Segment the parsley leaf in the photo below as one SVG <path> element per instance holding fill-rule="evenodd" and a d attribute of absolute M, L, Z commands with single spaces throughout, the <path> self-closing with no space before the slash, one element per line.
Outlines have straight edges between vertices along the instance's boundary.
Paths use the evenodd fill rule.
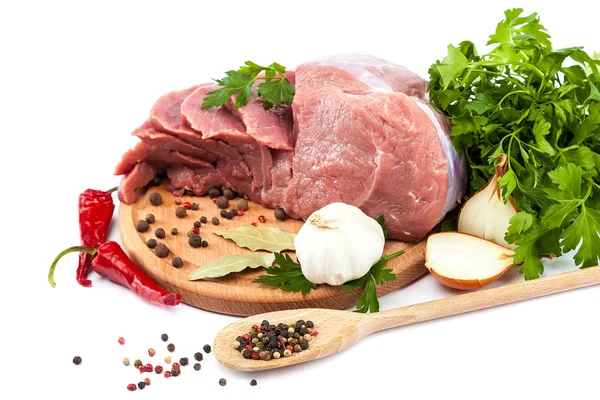
<path fill-rule="evenodd" d="M 277 287 L 284 291 L 291 292 L 296 292 L 300 291 L 304 295 L 308 294 L 311 290 L 316 288 L 316 284 L 309 281 L 302 273 L 300 264 L 293 261 L 291 257 L 287 254 L 283 254 L 275 252 L 275 260 L 280 267 L 269 267 L 265 268 L 266 275 L 260 275 L 252 282 Z"/>
<path fill-rule="evenodd" d="M 521 272 L 527 280 L 538 278 L 545 269 L 540 257 L 556 255 L 577 249 L 574 259 L 577 266 L 586 267 L 597 264 L 600 257 L 599 217 L 600 197 L 600 65 L 597 54 L 590 56 L 580 47 L 553 49 L 549 34 L 536 13 L 525 15 L 522 8 L 508 9 L 487 42 L 492 48 L 485 54 L 479 54 L 471 40 L 448 46 L 446 57 L 430 66 L 428 91 L 432 104 L 452 121 L 451 133 L 455 148 L 466 155 L 470 168 L 468 197 L 473 194 L 494 175 L 494 162 L 501 153 L 507 154 L 507 173 L 498 181 L 506 202 L 511 194 L 521 212 L 512 217 L 506 236 L 507 241 L 516 245 L 514 262 L 522 263 Z"/>
<path fill-rule="evenodd" d="M 286 68 L 278 63 L 274 63 L 267 66 L 261 66 L 251 61 L 247 61 L 237 71 L 231 70 L 226 72 L 226 77 L 215 80 L 221 87 L 208 93 L 205 97 L 201 108 L 204 110 L 216 107 L 222 106 L 228 102 L 232 96 L 237 95 L 234 104 L 235 109 L 246 105 L 251 96 L 254 85 L 257 80 L 264 80 L 257 86 L 257 95 L 263 99 L 263 107 L 268 110 L 274 106 L 280 106 L 282 102 L 291 106 L 295 92 L 295 88 L 285 76 Z"/>
<path fill-rule="evenodd" d="M 375 219 L 381 227 L 385 236 L 387 239 L 388 231 L 387 227 L 385 223 L 385 219 L 383 215 L 380 215 Z"/>

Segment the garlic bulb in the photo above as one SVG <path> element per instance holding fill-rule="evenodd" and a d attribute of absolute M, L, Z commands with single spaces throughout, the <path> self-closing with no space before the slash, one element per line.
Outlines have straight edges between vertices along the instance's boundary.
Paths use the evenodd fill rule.
<path fill-rule="evenodd" d="M 471 234 L 476 236 L 496 243 L 507 248 L 514 249 L 516 246 L 505 241 L 505 235 L 508 229 L 510 218 L 518 212 L 514 203 L 514 200 L 511 195 L 506 203 L 504 203 L 501 194 L 501 190 L 498 184 L 498 180 L 503 176 L 506 171 L 506 155 L 501 153 L 499 162 L 496 167 L 495 174 L 487 184 L 477 192 L 463 205 L 458 218 L 458 231 Z"/>
<path fill-rule="evenodd" d="M 382 254 L 385 243 L 384 233 L 378 222 L 365 214 L 357 207 L 338 202 L 330 204 L 311 214 L 296 236 L 294 241 L 297 258 L 301 266 L 303 275 L 311 282 L 318 284 L 340 285 L 348 281 L 362 277 L 368 272 L 373 264 L 378 261 Z"/>

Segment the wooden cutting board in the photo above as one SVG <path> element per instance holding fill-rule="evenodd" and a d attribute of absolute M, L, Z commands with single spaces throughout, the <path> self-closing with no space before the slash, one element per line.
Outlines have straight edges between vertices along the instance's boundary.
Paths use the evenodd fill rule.
<path fill-rule="evenodd" d="M 200 207 L 197 211 L 188 210 L 185 218 L 176 217 L 176 197 L 167 191 L 165 184 L 140 192 L 137 203 L 129 205 L 121 203 L 119 210 L 119 225 L 123 244 L 130 255 L 155 281 L 168 290 L 181 294 L 184 303 L 209 311 L 239 316 L 245 316 L 286 309 L 311 308 L 347 309 L 355 306 L 361 294 L 358 290 L 342 292 L 341 287 L 320 285 L 304 297 L 301 293 L 290 293 L 251 282 L 259 275 L 264 273 L 263 269 L 249 269 L 220 278 L 192 281 L 188 280 L 188 276 L 197 269 L 222 256 L 249 253 L 248 249 L 238 247 L 234 242 L 213 234 L 213 231 L 232 230 L 243 224 L 255 222 L 264 226 L 275 226 L 287 231 L 297 233 L 304 222 L 295 220 L 278 221 L 274 218 L 273 211 L 249 201 L 249 210 L 229 221 L 219 216 L 220 210 L 209 197 L 181 196 L 180 200 L 198 203 Z M 402 287 L 425 274 L 427 270 L 424 265 L 425 240 L 418 244 L 411 244 L 388 240 L 384 250 L 384 255 L 403 249 L 407 252 L 390 262 L 387 267 L 392 268 L 398 280 L 378 286 L 378 294 L 383 295 Z M 205 248 L 192 248 L 188 243 L 187 233 L 202 216 L 207 216 L 209 223 L 201 225 L 200 234 L 210 245 Z M 171 253 L 165 258 L 159 258 L 146 245 L 146 240 L 153 238 L 169 247 Z M 135 229 L 136 222 L 144 218 L 147 213 L 152 213 L 156 220 L 144 234 Z M 162 206 L 152 206 L 149 201 L 149 195 L 155 191 L 159 192 L 164 200 Z M 184 266 L 178 269 L 172 266 L 171 261 L 177 255 L 184 260 Z M 163 228 L 167 234 L 164 239 L 157 239 L 154 232 L 157 228 Z M 209 222 L 214 217 L 218 217 L 221 223 L 217 227 Z M 260 215 L 267 217 L 266 223 L 257 222 Z M 171 228 L 177 228 L 179 233 L 175 236 L 171 235 Z M 237 198 L 230 202 L 229 208 L 234 208 Z"/>

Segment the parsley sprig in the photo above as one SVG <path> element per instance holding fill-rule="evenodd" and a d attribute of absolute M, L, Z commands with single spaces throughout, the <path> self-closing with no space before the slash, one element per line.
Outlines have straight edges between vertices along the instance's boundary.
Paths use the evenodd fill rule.
<path fill-rule="evenodd" d="M 237 70 L 232 70 L 225 72 L 226 77 L 214 80 L 222 87 L 208 93 L 204 99 L 202 106 L 203 110 L 221 106 L 227 103 L 232 96 L 237 95 L 234 105 L 235 109 L 246 105 L 252 93 L 253 87 L 257 80 L 263 80 L 258 85 L 257 92 L 259 97 L 263 98 L 263 107 L 268 110 L 274 106 L 279 106 L 283 103 L 291 105 L 295 92 L 295 88 L 285 76 L 286 68 L 278 63 L 273 63 L 267 66 L 262 66 L 250 61 L 246 61 L 244 65 Z M 264 72 L 261 76 L 258 75 Z"/>
<path fill-rule="evenodd" d="M 265 268 L 266 275 L 259 275 L 253 282 L 275 287 L 279 287 L 281 290 L 289 292 L 296 292 L 300 291 L 304 295 L 308 294 L 311 290 L 316 288 L 316 284 L 309 281 L 302 273 L 300 264 L 293 261 L 291 257 L 287 254 L 283 254 L 275 252 L 275 260 L 279 267 L 274 266 Z"/>
<path fill-rule="evenodd" d="M 449 45 L 447 56 L 430 67 L 429 95 L 433 104 L 451 119 L 454 144 L 459 151 L 464 151 L 470 166 L 470 195 L 487 183 L 494 172 L 494 163 L 500 153 L 508 155 L 508 171 L 499 182 L 505 201 L 512 193 L 520 212 L 513 217 L 506 238 L 508 242 L 517 244 L 514 262 L 523 264 L 521 270 L 526 280 L 538 278 L 545 270 L 539 256 L 557 255 L 577 249 L 574 256 L 576 266 L 587 267 L 597 265 L 600 254 L 600 62 L 579 47 L 554 50 L 548 33 L 535 13 L 525 16 L 522 9 L 505 10 L 505 19 L 499 23 L 487 44 L 493 46 L 488 53 L 480 55 L 471 41 L 464 41 L 457 47 Z"/>

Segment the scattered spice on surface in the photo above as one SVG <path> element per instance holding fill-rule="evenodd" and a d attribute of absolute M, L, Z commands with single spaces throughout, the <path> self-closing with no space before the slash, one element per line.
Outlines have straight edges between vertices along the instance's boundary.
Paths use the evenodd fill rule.
<path fill-rule="evenodd" d="M 187 188 L 184 192 L 184 195 L 187 196 L 194 197 L 196 195 L 194 191 L 193 190 L 189 190 Z"/>
<path fill-rule="evenodd" d="M 159 186 L 162 182 L 162 178 L 158 175 L 157 175 L 151 180 L 150 185 L 153 186 Z"/>
<path fill-rule="evenodd" d="M 124 345 L 125 343 L 125 339 L 123 337 L 119 337 L 118 339 L 118 343 L 121 345 Z"/>
<path fill-rule="evenodd" d="M 138 388 L 137 387 L 134 383 L 131 383 L 127 385 L 127 389 L 130 391 L 134 391 Z"/>
<path fill-rule="evenodd" d="M 164 229 L 163 228 L 159 228 L 154 231 L 156 237 L 161 239 L 164 238 L 165 238 L 166 234 Z"/>
<path fill-rule="evenodd" d="M 154 206 L 160 206 L 162 203 L 162 198 L 161 194 L 157 192 L 154 192 L 150 194 L 149 199 L 150 203 Z"/>
<path fill-rule="evenodd" d="M 160 258 L 164 258 L 168 256 L 170 251 L 168 247 L 164 244 L 160 243 L 161 244 L 158 244 L 155 251 L 156 255 Z"/>
<path fill-rule="evenodd" d="M 140 390 L 144 389 L 146 385 L 144 381 L 139 381 L 137 385 Z"/>
<path fill-rule="evenodd" d="M 230 210 L 229 213 L 231 213 L 234 217 L 238 215 L 238 210 L 234 208 Z"/>
<path fill-rule="evenodd" d="M 216 204 L 218 208 L 224 209 L 228 208 L 229 204 L 229 200 L 228 198 L 224 196 L 221 196 L 217 198 Z"/>
<path fill-rule="evenodd" d="M 175 362 L 172 364 L 172 368 L 175 369 L 180 369 L 181 365 L 177 362 Z"/>
<path fill-rule="evenodd" d="M 220 222 L 218 218 L 217 217 L 213 217 L 211 221 L 213 225 L 219 225 Z"/>
<path fill-rule="evenodd" d="M 189 245 L 194 248 L 196 248 L 200 247 L 202 243 L 202 239 L 199 235 L 195 234 L 193 234 L 188 240 Z"/>
<path fill-rule="evenodd" d="M 199 363 L 195 363 L 193 368 L 194 368 L 195 371 L 199 371 L 201 368 L 201 364 Z"/>
<path fill-rule="evenodd" d="M 225 188 L 223 191 L 223 196 L 224 196 L 229 200 L 231 200 L 235 198 L 236 196 L 235 192 L 231 189 L 229 188 Z"/>
<path fill-rule="evenodd" d="M 76 365 L 78 365 L 82 362 L 82 358 L 79 356 L 75 356 L 73 359 L 73 363 Z"/>
<path fill-rule="evenodd" d="M 199 221 L 194 221 L 193 226 L 196 228 L 200 228 L 201 226 L 201 222 Z"/>
<path fill-rule="evenodd" d="M 245 199 L 239 199 L 236 204 L 236 208 L 239 210 L 247 211 L 249 207 L 248 201 Z"/>
<path fill-rule="evenodd" d="M 287 219 L 287 215 L 285 212 L 283 208 L 277 208 L 274 212 L 274 216 L 277 220 L 284 221 Z"/>
<path fill-rule="evenodd" d="M 253 378 L 250 382 L 251 387 L 252 386 L 256 386 L 257 385 L 257 381 L 254 379 Z"/>
<path fill-rule="evenodd" d="M 216 204 L 216 202 L 218 198 L 218 196 L 217 198 L 216 196 L 212 198 L 212 202 Z"/>
<path fill-rule="evenodd" d="M 179 198 L 178 197 L 175 201 L 176 206 L 177 205 L 181 205 L 182 204 L 182 200 Z"/>
<path fill-rule="evenodd" d="M 184 218 L 187 214 L 187 212 L 185 208 L 183 207 L 177 207 L 176 211 L 175 213 L 178 218 Z"/>
<path fill-rule="evenodd" d="M 148 351 L 149 356 L 152 357 L 156 354 L 156 353 L 155 349 L 151 348 L 149 348 Z"/>
<path fill-rule="evenodd" d="M 171 371 L 171 376 L 175 377 L 179 376 L 181 371 L 180 370 L 179 368 L 172 368 Z"/>
<path fill-rule="evenodd" d="M 233 214 L 230 212 L 226 212 L 225 214 L 225 218 L 230 220 L 233 219 Z"/>
<path fill-rule="evenodd" d="M 220 188 L 216 187 L 214 187 L 209 190 L 208 195 L 212 198 L 221 196 L 222 192 L 221 192 Z"/>
<path fill-rule="evenodd" d="M 176 268 L 181 268 L 183 265 L 183 260 L 179 257 L 174 257 L 172 261 L 172 266 Z"/>
<path fill-rule="evenodd" d="M 129 366 L 130 364 L 130 360 L 128 358 L 124 358 L 123 361 L 122 361 L 125 366 Z"/>
<path fill-rule="evenodd" d="M 141 365 L 142 367 L 142 361 L 139 359 L 138 359 L 134 361 L 134 366 L 136 369 L 140 367 Z"/>
<path fill-rule="evenodd" d="M 200 219 L 200 222 L 203 224 L 207 223 L 207 218 L 206 216 L 202 216 Z"/>
<path fill-rule="evenodd" d="M 156 248 L 158 243 L 157 242 L 154 238 L 149 238 L 146 243 L 148 248 L 152 249 Z"/>
<path fill-rule="evenodd" d="M 267 219 L 264 215 L 260 215 L 258 218 L 258 221 L 262 223 L 264 223 L 268 220 Z"/>
<path fill-rule="evenodd" d="M 204 248 L 208 247 L 208 242 L 205 240 L 203 240 L 201 244 L 202 247 Z"/>
<path fill-rule="evenodd" d="M 199 204 L 197 203 L 192 203 L 191 206 L 191 210 L 195 211 L 199 210 Z"/>
<path fill-rule="evenodd" d="M 186 201 L 186 202 L 183 203 L 183 207 L 187 210 L 190 210 L 191 208 L 191 203 Z"/>
<path fill-rule="evenodd" d="M 170 371 L 165 371 L 164 373 L 164 377 L 167 378 L 169 378 L 171 375 Z"/>
<path fill-rule="evenodd" d="M 180 358 L 179 362 L 181 366 L 187 366 L 189 362 L 189 359 L 187 357 L 184 357 Z"/>
<path fill-rule="evenodd" d="M 193 230 L 189 230 L 191 231 L 188 231 L 186 235 L 189 237 L 191 237 L 193 234 L 194 236 L 194 234 Z"/>
<path fill-rule="evenodd" d="M 166 364 L 170 364 L 171 362 L 171 356 L 168 355 L 164 357 L 164 360 Z M 173 351 L 174 349 L 174 344 L 173 346 Z M 170 349 L 169 351 L 171 351 Z"/>
<path fill-rule="evenodd" d="M 245 215 L 244 214 L 244 211 L 242 210 L 238 210 L 238 214 L 236 215 L 241 216 Z"/>
<path fill-rule="evenodd" d="M 192 229 L 192 231 L 193 233 L 197 235 L 198 235 L 200 231 L 199 228 L 195 227 Z"/>
<path fill-rule="evenodd" d="M 163 367 L 159 365 L 156 365 L 154 369 L 155 373 L 158 374 L 159 374 L 163 372 Z"/>
<path fill-rule="evenodd" d="M 221 386 L 225 386 L 227 382 L 224 378 L 221 378 L 219 381 L 219 385 Z"/>
<path fill-rule="evenodd" d="M 211 351 L 211 346 L 209 344 L 205 344 L 203 347 L 204 352 L 206 353 L 210 353 Z"/>
<path fill-rule="evenodd" d="M 256 222 L 252 222 L 251 225 L 255 227 L 257 227 L 257 223 Z"/>
<path fill-rule="evenodd" d="M 146 372 L 145 367 L 144 365 L 140 365 L 138 369 L 140 373 L 142 373 Z"/>
<path fill-rule="evenodd" d="M 164 334 L 161 334 L 161 339 L 164 343 L 165 342 L 168 340 L 168 335 L 166 333 L 162 333 Z"/>
<path fill-rule="evenodd" d="M 149 378 L 145 378 L 143 382 L 146 386 L 150 386 L 151 384 L 151 382 Z"/>
<path fill-rule="evenodd" d="M 139 232 L 143 233 L 148 231 L 149 227 L 149 225 L 147 221 L 143 220 L 139 220 L 136 224 L 136 230 Z"/>
<path fill-rule="evenodd" d="M 173 352 L 175 349 L 175 345 L 172 343 L 171 343 L 167 346 L 167 350 L 170 352 Z M 169 361 L 170 363 L 170 359 L 169 357 Z"/>
<path fill-rule="evenodd" d="M 223 218 L 227 218 L 227 211 L 225 210 L 221 210 L 220 212 L 220 216 Z"/>
<path fill-rule="evenodd" d="M 178 229 L 176 228 L 172 228 L 171 231 L 171 235 L 175 236 L 178 235 Z"/>
<path fill-rule="evenodd" d="M 145 371 L 148 372 L 152 372 L 153 370 L 153 365 L 148 363 L 148 364 L 145 365 Z"/>
<path fill-rule="evenodd" d="M 194 355 L 194 359 L 197 361 L 202 361 L 203 359 L 203 354 L 200 352 L 196 352 Z"/>
<path fill-rule="evenodd" d="M 150 225 L 151 224 L 155 223 L 155 216 L 152 214 L 147 214 L 145 217 L 146 223 L 147 221 Z"/>

